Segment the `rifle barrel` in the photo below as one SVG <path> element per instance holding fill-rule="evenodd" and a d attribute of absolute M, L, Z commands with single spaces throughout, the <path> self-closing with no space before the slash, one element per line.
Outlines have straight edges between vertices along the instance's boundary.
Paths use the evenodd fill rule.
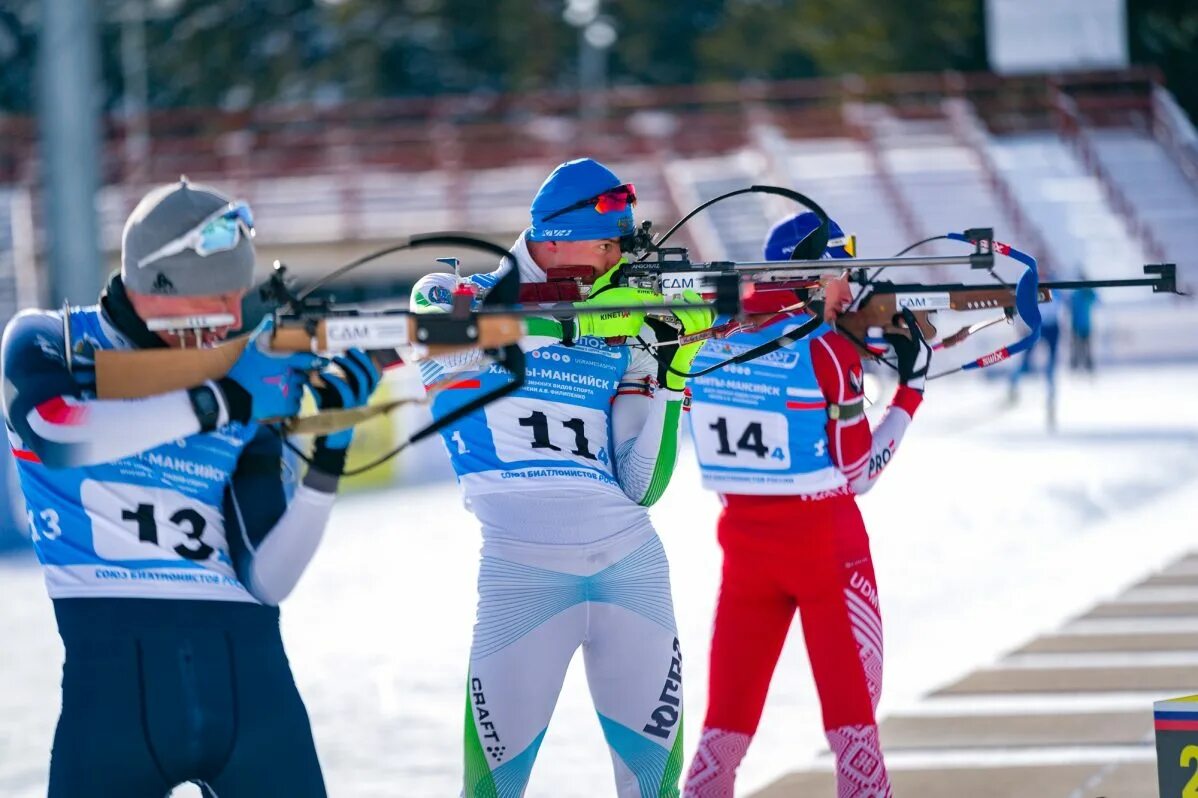
<path fill-rule="evenodd" d="M 1119 287 L 1129 287 L 1140 286 L 1157 287 L 1160 283 L 1160 278 L 1133 278 L 1131 279 L 1089 280 L 1063 281 L 1052 281 L 1040 283 L 1040 287 L 1052 289 L 1067 290 L 1084 288 Z"/>
<path fill-rule="evenodd" d="M 916 266 L 927 267 L 973 265 L 972 252 L 961 255 L 949 256 L 907 256 L 894 258 L 829 259 L 782 261 L 757 261 L 735 262 L 728 261 L 694 262 L 682 260 L 642 261 L 627 264 L 623 268 L 628 275 L 645 276 L 666 272 L 717 272 L 732 271 L 737 272 L 772 271 L 778 272 L 793 271 L 822 272 L 850 269 L 910 267 Z"/>

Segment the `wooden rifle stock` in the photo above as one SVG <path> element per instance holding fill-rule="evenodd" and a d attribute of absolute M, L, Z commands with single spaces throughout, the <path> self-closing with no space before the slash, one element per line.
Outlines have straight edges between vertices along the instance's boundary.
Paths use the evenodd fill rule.
<path fill-rule="evenodd" d="M 863 346 L 870 328 L 881 328 L 884 334 L 910 335 L 901 316 L 901 307 L 911 308 L 924 339 L 932 342 L 939 333 L 931 319 L 931 314 L 937 310 L 968 311 L 991 309 L 1001 309 L 1008 314 L 1015 305 L 1015 291 L 1011 288 L 997 286 L 993 288 L 971 288 L 959 290 L 900 293 L 871 293 L 857 310 L 840 315 L 836 321 L 837 327 L 846 332 L 864 356 L 877 356 Z M 944 347 L 950 347 L 966 339 L 972 331 L 970 327 L 965 327 L 942 339 Z M 1052 301 L 1051 289 L 1039 287 L 1037 300 L 1042 303 Z"/>
<path fill-rule="evenodd" d="M 141 398 L 193 387 L 226 376 L 245 348 L 250 336 L 242 336 L 209 348 L 192 349 L 99 350 L 94 353 L 97 397 L 101 399 L 128 399 Z M 517 342 L 525 333 L 524 321 L 519 316 L 498 315 L 476 316 L 473 321 L 478 326 L 478 340 L 465 344 L 435 344 L 426 346 L 430 355 L 437 356 L 477 348 L 486 349 L 499 348 Z M 311 334 L 303 323 L 286 323 L 276 329 L 271 342 L 272 350 L 282 352 L 330 352 L 327 320 L 319 320 Z M 400 360 L 394 349 L 372 351 L 377 365 L 386 366 Z M 416 316 L 407 316 L 409 340 L 418 344 Z M 363 323 L 368 323 L 370 317 L 362 317 Z"/>

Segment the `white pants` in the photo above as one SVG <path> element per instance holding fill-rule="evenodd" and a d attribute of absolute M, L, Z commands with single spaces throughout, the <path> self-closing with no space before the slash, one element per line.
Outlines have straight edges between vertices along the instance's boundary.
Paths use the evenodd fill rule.
<path fill-rule="evenodd" d="M 681 661 L 664 550 L 654 530 L 648 528 L 594 544 L 575 546 L 485 541 L 479 575 L 479 603 L 470 663 L 465 749 L 465 796 L 522 797 L 569 665 L 579 645 L 583 648 L 588 683 L 613 760 L 619 798 L 677 797 L 681 769 L 682 709 Z"/>

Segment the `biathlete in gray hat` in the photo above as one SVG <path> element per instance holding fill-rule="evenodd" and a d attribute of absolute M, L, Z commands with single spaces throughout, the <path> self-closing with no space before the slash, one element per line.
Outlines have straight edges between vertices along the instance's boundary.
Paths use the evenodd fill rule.
<path fill-rule="evenodd" d="M 249 208 L 206 188 L 182 182 L 151 191 L 134 210 L 124 230 L 121 274 L 113 276 L 96 305 L 57 311 L 25 311 L 7 325 L 0 354 L 6 427 L 20 474 L 32 536 L 65 647 L 61 712 L 51 756 L 49 796 L 159 798 L 187 780 L 222 798 L 274 795 L 323 797 L 325 789 L 306 711 L 297 691 L 280 637 L 278 603 L 292 590 L 322 537 L 352 432 L 316 439 L 312 466 L 300 480 L 283 464 L 282 439 L 260 421 L 296 413 L 312 372 L 329 364 L 312 354 L 271 354 L 269 319 L 260 326 L 226 378 L 141 400 L 96 400 L 80 368 L 67 368 L 67 334 L 75 351 L 175 347 L 215 343 L 241 324 L 241 299 L 254 280 L 253 222 Z M 338 372 L 320 371 L 326 387 L 314 392 L 320 407 L 364 405 L 380 379 L 367 355 L 352 350 L 337 359 Z"/>

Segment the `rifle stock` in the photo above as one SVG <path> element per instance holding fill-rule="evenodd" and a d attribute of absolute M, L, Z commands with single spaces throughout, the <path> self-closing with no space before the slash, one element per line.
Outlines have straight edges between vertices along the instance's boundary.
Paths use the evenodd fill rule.
<path fill-rule="evenodd" d="M 201 349 L 103 350 L 95 352 L 96 395 L 101 399 L 136 399 L 189 388 L 226 376 L 245 348 L 250 336 L 240 336 L 213 347 Z M 477 325 L 478 340 L 459 344 L 431 344 L 426 347 L 431 356 L 444 355 L 475 348 L 492 349 L 515 343 L 525 334 L 525 323 L 520 317 L 497 314 L 477 317 L 472 322 Z M 311 331 L 303 323 L 285 323 L 275 330 L 271 343 L 272 350 L 283 352 L 319 352 L 340 351 L 352 345 L 352 341 L 330 347 L 330 326 L 327 320 L 319 320 Z M 381 366 L 398 361 L 394 349 L 372 349 L 372 355 Z M 408 341 L 419 341 L 416 316 L 406 316 Z"/>
<path fill-rule="evenodd" d="M 836 326 L 845 331 L 864 356 L 876 356 L 862 345 L 870 328 L 881 328 L 884 334 L 910 335 L 901 317 L 901 309 L 911 308 L 924 339 L 931 341 L 939 335 L 930 315 L 938 310 L 971 311 L 990 309 L 1002 309 L 1006 312 L 1015 307 L 1015 293 L 1013 289 L 1002 287 L 971 288 L 938 292 L 894 292 L 895 286 L 883 286 L 881 291 L 869 295 L 860 309 L 838 316 Z M 950 347 L 963 341 L 970 334 L 971 328 L 965 327 L 942 340 L 943 346 Z M 1043 303 L 1052 301 L 1051 290 L 1041 286 L 1038 290 L 1038 302 Z"/>

